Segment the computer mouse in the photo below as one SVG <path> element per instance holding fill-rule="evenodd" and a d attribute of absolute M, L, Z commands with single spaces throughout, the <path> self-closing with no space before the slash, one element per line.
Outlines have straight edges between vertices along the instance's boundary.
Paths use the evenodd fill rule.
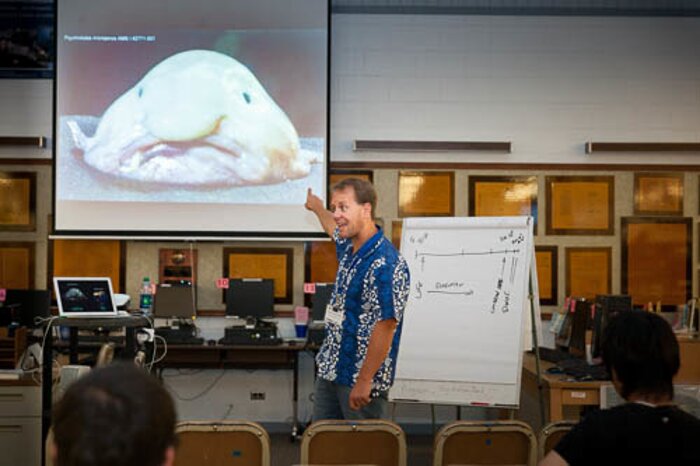
<path fill-rule="evenodd" d="M 215 346 L 217 344 L 216 340 L 208 340 L 207 343 L 208 346 Z"/>

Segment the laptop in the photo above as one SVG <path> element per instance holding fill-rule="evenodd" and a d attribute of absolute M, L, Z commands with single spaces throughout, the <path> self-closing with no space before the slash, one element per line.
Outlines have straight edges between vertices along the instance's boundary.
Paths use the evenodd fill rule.
<path fill-rule="evenodd" d="M 60 317 L 99 317 L 106 318 L 119 316 L 114 297 L 110 277 L 54 277 L 53 281 Z"/>

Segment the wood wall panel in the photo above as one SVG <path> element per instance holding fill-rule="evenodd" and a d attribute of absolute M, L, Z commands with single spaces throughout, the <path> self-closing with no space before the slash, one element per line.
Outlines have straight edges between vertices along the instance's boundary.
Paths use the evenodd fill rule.
<path fill-rule="evenodd" d="M 322 283 L 335 282 L 338 265 L 335 244 L 333 241 L 323 242 L 310 242 L 307 251 L 307 262 L 309 265 L 309 271 L 307 281 L 314 283 Z"/>
<path fill-rule="evenodd" d="M 0 288 L 17 289 L 34 289 L 35 256 L 35 246 L 33 242 L 0 242 Z"/>
<path fill-rule="evenodd" d="M 114 292 L 123 292 L 125 286 L 124 282 L 125 276 L 125 246 L 120 240 L 53 240 L 52 271 L 52 276 L 99 277 L 111 277 Z"/>
<path fill-rule="evenodd" d="M 566 296 L 582 297 L 592 300 L 599 294 L 610 294 L 612 283 L 612 249 L 608 247 L 599 247 L 585 248 L 571 247 L 566 249 Z"/>
<path fill-rule="evenodd" d="M 692 275 L 691 264 L 691 220 L 687 218 L 628 217 L 622 219 L 622 292 L 631 295 L 635 305 L 643 305 L 660 301 L 662 305 L 673 306 L 686 303 L 691 294 L 691 279 Z"/>

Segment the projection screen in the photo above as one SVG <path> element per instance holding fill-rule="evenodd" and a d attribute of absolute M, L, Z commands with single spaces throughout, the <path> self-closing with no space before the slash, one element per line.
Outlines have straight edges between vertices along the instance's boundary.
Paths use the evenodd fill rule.
<path fill-rule="evenodd" d="M 328 91 L 330 18 L 328 0 L 57 0 L 57 48 L 54 117 L 54 236 L 177 237 L 181 238 L 264 237 L 310 238 L 322 235 L 314 215 L 303 209 L 308 187 L 325 201 L 328 159 Z"/>

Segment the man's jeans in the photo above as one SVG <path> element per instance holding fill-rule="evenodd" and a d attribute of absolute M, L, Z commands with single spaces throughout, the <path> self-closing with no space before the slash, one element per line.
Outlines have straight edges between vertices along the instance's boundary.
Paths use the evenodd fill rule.
<path fill-rule="evenodd" d="M 328 419 L 349 419 L 353 420 L 387 418 L 388 406 L 387 393 L 383 392 L 377 397 L 371 399 L 370 403 L 359 410 L 352 410 L 349 405 L 349 396 L 351 391 L 351 387 L 337 384 L 318 377 L 315 383 L 314 404 L 313 421 Z"/>

